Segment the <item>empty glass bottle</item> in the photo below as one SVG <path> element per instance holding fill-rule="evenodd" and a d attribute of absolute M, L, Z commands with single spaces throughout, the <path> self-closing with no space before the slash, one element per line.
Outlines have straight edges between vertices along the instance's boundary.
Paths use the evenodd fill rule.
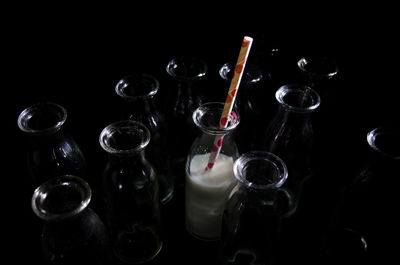
<path fill-rule="evenodd" d="M 235 103 L 240 114 L 242 120 L 235 137 L 240 153 L 244 153 L 257 148 L 257 140 L 261 138 L 262 127 L 263 123 L 259 122 L 262 118 L 264 120 L 273 115 L 271 110 L 272 102 L 268 102 L 270 98 L 269 95 L 276 91 L 267 91 L 264 85 L 264 76 L 260 69 L 256 65 L 247 64 L 245 68 L 243 76 Z M 219 74 L 226 86 L 226 95 L 231 81 L 235 66 L 235 64 L 230 62 L 231 63 L 226 63 L 219 69 Z"/>
<path fill-rule="evenodd" d="M 178 186 L 183 186 L 184 180 L 184 172 L 187 153 L 196 135 L 196 130 L 192 120 L 192 113 L 203 103 L 201 88 L 201 84 L 204 80 L 207 74 L 208 66 L 203 60 L 196 58 L 184 56 L 180 56 L 169 61 L 166 67 L 166 71 L 172 80 L 169 87 L 166 113 L 169 127 L 169 148 L 172 159 L 172 171 L 177 180 Z"/>
<path fill-rule="evenodd" d="M 123 262 L 135 264 L 152 260 L 161 250 L 163 243 L 161 236 L 161 222 L 158 183 L 153 166 L 146 159 L 145 150 L 150 140 L 150 131 L 142 124 L 136 121 L 126 120 L 113 123 L 103 129 L 99 139 L 101 147 L 109 154 L 109 159 L 104 172 L 103 183 L 103 189 L 107 221 L 111 235 L 111 241 L 115 256 Z"/>
<path fill-rule="evenodd" d="M 80 178 L 72 175 L 63 175 L 48 180 L 40 185 L 34 192 L 32 199 L 32 208 L 35 214 L 40 218 L 45 221 L 42 234 L 42 247 L 45 258 L 52 264 L 112 264 L 111 251 L 108 234 L 103 223 L 95 212 L 88 207 L 91 199 L 91 190 L 88 184 Z"/>
<path fill-rule="evenodd" d="M 276 94 L 276 98 L 279 104 L 278 110 L 275 116 L 268 126 L 264 135 L 265 139 L 263 146 L 264 150 L 271 152 L 278 156 L 284 161 L 288 168 L 288 179 L 284 185 L 283 189 L 287 191 L 288 205 L 287 214 L 290 215 L 296 211 L 304 180 L 310 177 L 312 173 L 312 166 L 311 162 L 313 142 L 313 130 L 311 118 L 311 113 L 319 107 L 320 101 L 319 95 L 312 89 L 306 86 L 300 85 L 284 85 L 277 90 Z"/>
<path fill-rule="evenodd" d="M 220 247 L 220 254 L 221 264 L 272 264 L 278 243 L 277 238 L 280 220 L 280 215 L 279 188 L 283 185 L 286 180 L 288 175 L 286 166 L 280 158 L 271 153 L 259 151 L 252 151 L 241 155 L 235 162 L 234 167 L 235 177 L 238 181 L 236 186 L 232 191 L 225 207 L 222 224 L 222 235 Z"/>
<path fill-rule="evenodd" d="M 86 165 L 84 158 L 80 149 L 76 143 L 70 135 L 64 131 L 64 126 L 67 119 L 67 112 L 65 108 L 57 104 L 49 102 L 45 102 L 32 105 L 21 112 L 18 118 L 18 125 L 21 130 L 29 136 L 29 143 L 27 159 L 27 163 L 28 169 L 32 177 L 35 187 L 52 177 L 68 174 L 85 177 Z"/>
<path fill-rule="evenodd" d="M 123 99 L 122 106 L 123 115 L 122 119 L 129 119 L 141 122 L 149 129 L 151 136 L 151 140 L 148 147 L 146 148 L 149 160 L 153 165 L 156 172 L 160 187 L 160 199 L 162 204 L 165 204 L 172 199 L 174 192 L 174 179 L 170 171 L 170 159 L 168 153 L 167 128 L 165 117 L 159 111 L 154 102 L 154 98 L 158 91 L 160 86 L 158 80 L 153 76 L 146 74 L 132 74 L 121 79 L 117 84 L 115 88 L 117 95 Z"/>

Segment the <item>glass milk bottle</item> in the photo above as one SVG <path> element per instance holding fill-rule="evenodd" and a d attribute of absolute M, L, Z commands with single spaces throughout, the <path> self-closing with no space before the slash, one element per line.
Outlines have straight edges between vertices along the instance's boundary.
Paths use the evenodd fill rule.
<path fill-rule="evenodd" d="M 110 247 L 108 234 L 104 225 L 98 216 L 89 206 L 92 192 L 88 184 L 80 178 L 72 175 L 64 175 L 52 178 L 44 182 L 34 191 L 31 203 L 33 212 L 44 221 L 41 240 L 43 253 L 46 260 L 51 264 L 92 264 L 97 265 L 104 264 L 112 264 Z"/>
<path fill-rule="evenodd" d="M 172 199 L 174 191 L 174 180 L 170 172 L 170 160 L 168 156 L 167 127 L 166 120 L 155 104 L 155 98 L 160 87 L 159 82 L 154 76 L 147 74 L 134 74 L 123 77 L 117 84 L 115 88 L 116 94 L 123 100 L 121 106 L 123 110 L 123 119 L 128 119 L 137 121 L 142 123 L 149 129 L 151 136 L 151 140 L 147 149 L 149 160 L 153 165 L 156 171 L 160 187 L 160 199 L 162 204 L 165 204 Z"/>
<path fill-rule="evenodd" d="M 235 177 L 238 181 L 237 186 L 232 190 L 225 208 L 223 218 L 222 233 L 220 245 L 220 257 L 222 264 L 272 264 L 276 252 L 277 238 L 280 223 L 279 200 L 279 188 L 283 185 L 287 178 L 287 168 L 283 161 L 278 157 L 272 153 L 259 151 L 251 151 L 240 156 L 234 163 L 234 171 Z"/>
<path fill-rule="evenodd" d="M 153 166 L 146 160 L 145 150 L 150 140 L 150 132 L 143 124 L 129 120 L 115 122 L 104 128 L 100 135 L 100 145 L 110 156 L 104 172 L 103 188 L 107 220 L 111 235 L 111 242 L 115 256 L 124 263 L 135 264 L 149 261 L 156 257 L 162 248 L 163 242 L 161 238 L 161 222 L 158 183 Z"/>
<path fill-rule="evenodd" d="M 47 180 L 53 177 L 68 174 L 72 174 L 81 177 L 85 177 L 86 167 L 86 163 L 83 155 L 75 140 L 64 130 L 67 119 L 67 111 L 63 106 L 50 102 L 42 102 L 30 106 L 21 112 L 18 118 L 18 128 L 29 136 L 28 140 L 29 144 L 27 155 L 27 166 L 31 176 L 35 187 Z"/>
<path fill-rule="evenodd" d="M 224 107 L 224 103 L 213 102 L 204 104 L 197 108 L 193 114 L 193 120 L 195 124 L 200 130 L 200 135 L 196 138 L 191 147 L 186 164 L 185 203 L 185 217 L 187 230 L 196 237 L 203 240 L 218 240 L 220 236 L 222 215 L 226 201 L 231 190 L 236 183 L 233 172 L 233 164 L 239 154 L 235 143 L 233 139 L 232 133 L 239 123 L 239 117 L 235 109 L 231 113 L 228 118 L 228 123 L 227 127 L 223 129 L 219 129 L 220 118 Z M 212 152 L 214 139 L 219 136 L 223 136 L 221 143 L 221 149 L 212 169 L 205 171 L 209 161 L 210 153 Z"/>
<path fill-rule="evenodd" d="M 289 85 L 285 85 L 279 88 L 276 93 L 276 99 L 279 104 L 278 110 L 274 118 L 267 128 L 264 137 L 264 142 L 263 149 L 280 157 L 284 161 L 288 168 L 288 179 L 283 187 L 287 191 L 288 203 L 288 216 L 292 214 L 296 211 L 304 181 L 310 177 L 312 173 L 311 159 L 313 144 L 313 129 L 311 115 L 320 105 L 320 97 L 314 90 L 306 86 L 300 85 L 293 84 Z"/>

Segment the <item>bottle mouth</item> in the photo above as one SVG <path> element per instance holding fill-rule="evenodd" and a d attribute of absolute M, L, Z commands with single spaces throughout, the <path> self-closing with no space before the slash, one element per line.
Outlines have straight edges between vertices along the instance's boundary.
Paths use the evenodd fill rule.
<path fill-rule="evenodd" d="M 158 92 L 159 86 L 159 82 L 156 78 L 151 75 L 147 74 L 132 74 L 125 77 L 118 81 L 115 87 L 115 92 L 116 90 L 117 95 L 126 100 L 131 101 L 141 100 L 146 98 L 150 98 L 154 96 Z"/>
<path fill-rule="evenodd" d="M 316 78 L 321 79 L 329 79 L 336 75 L 338 73 L 338 69 L 337 65 L 334 61 L 329 58 L 325 57 L 313 56 L 308 56 L 301 58 L 297 63 L 300 70 L 309 75 Z"/>
<path fill-rule="evenodd" d="M 201 80 L 207 73 L 208 69 L 207 64 L 202 60 L 197 58 L 191 57 L 182 56 L 175 58 L 168 62 L 166 69 L 167 73 L 174 78 L 185 80 Z"/>
<path fill-rule="evenodd" d="M 288 174 L 287 168 L 284 162 L 277 156 L 271 153 L 262 151 L 251 151 L 241 155 L 234 163 L 234 175 L 239 182 L 252 189 L 263 190 L 281 187 L 286 181 Z"/>
<path fill-rule="evenodd" d="M 284 85 L 280 87 L 277 91 L 275 95 L 277 100 L 282 106 L 291 111 L 296 112 L 304 113 L 305 112 L 311 112 L 318 108 L 320 104 L 320 97 L 316 91 L 309 87 L 304 85 L 296 84 L 287 84 L 289 85 Z"/>
<path fill-rule="evenodd" d="M 55 221 L 75 216 L 82 212 L 88 205 L 91 199 L 91 190 L 87 182 L 80 178 L 72 175 L 65 175 L 53 178 L 43 183 L 34 191 L 31 202 L 32 208 L 35 214 L 40 218 L 46 221 Z"/>
<path fill-rule="evenodd" d="M 249 85 L 256 84 L 262 81 L 263 77 L 263 75 L 261 71 L 255 66 L 250 64 L 246 64 L 245 70 L 244 70 L 242 82 Z M 219 74 L 222 79 L 227 82 L 230 82 L 232 78 L 236 65 L 232 62 L 228 62 L 223 65 L 222 66 L 219 71 Z"/>
<path fill-rule="evenodd" d="M 65 108 L 57 104 L 49 102 L 45 102 L 36 104 L 35 104 L 23 110 L 20 114 L 17 121 L 18 126 L 20 130 L 26 133 L 33 135 L 37 135 L 52 134 L 58 131 L 62 127 L 65 122 L 67 118 L 67 112 Z"/>
<path fill-rule="evenodd" d="M 100 144 L 103 149 L 107 152 L 111 154 L 119 155 L 123 155 L 134 154 L 139 152 L 145 148 L 148 144 L 150 140 L 150 132 L 142 123 L 130 120 L 126 120 L 113 123 L 104 128 L 101 133 L 99 139 Z"/>
<path fill-rule="evenodd" d="M 398 129 L 380 128 L 376 128 L 367 134 L 367 141 L 370 147 L 377 152 L 382 155 L 389 158 L 396 160 L 400 160 L 400 132 Z"/>
<path fill-rule="evenodd" d="M 220 128 L 220 122 L 221 116 L 223 112 L 224 107 L 224 103 L 220 102 L 211 102 L 203 104 L 194 111 L 192 117 L 195 124 L 202 130 L 210 134 L 224 134 L 228 133 L 232 131 L 239 125 L 240 118 L 237 110 L 235 106 L 230 113 L 227 118 L 227 126 L 224 128 Z"/>

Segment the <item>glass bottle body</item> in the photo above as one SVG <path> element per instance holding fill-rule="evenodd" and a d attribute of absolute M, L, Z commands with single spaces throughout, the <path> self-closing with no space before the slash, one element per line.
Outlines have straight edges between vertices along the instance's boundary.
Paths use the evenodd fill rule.
<path fill-rule="evenodd" d="M 156 257 L 163 245 L 161 234 L 161 223 L 158 181 L 153 167 L 146 159 L 144 150 L 150 139 L 150 134 L 146 127 L 140 123 L 132 121 L 120 121 L 107 126 L 101 134 L 100 139 L 101 146 L 109 153 L 109 160 L 104 172 L 103 188 L 107 220 L 110 230 L 114 254 L 121 261 L 134 264 L 149 261 Z"/>
<path fill-rule="evenodd" d="M 18 118 L 18 127 L 29 136 L 29 145 L 27 155 L 27 166 L 33 180 L 33 184 L 36 186 L 53 177 L 68 174 L 76 175 L 81 177 L 85 177 L 86 166 L 86 162 L 80 149 L 72 137 L 64 131 L 63 127 L 67 118 L 67 111 L 61 106 L 54 103 L 39 103 L 29 107 L 22 111 Z"/>
<path fill-rule="evenodd" d="M 222 233 L 219 256 L 222 264 L 272 264 L 276 252 L 277 240 L 277 236 L 280 225 L 280 217 L 279 188 L 285 183 L 287 176 L 287 170 L 283 161 L 278 157 L 271 153 L 258 151 L 251 151 L 240 156 L 236 161 L 234 165 L 235 178 L 238 180 L 236 186 L 233 190 L 225 207 L 223 218 Z"/>
<path fill-rule="evenodd" d="M 263 145 L 263 149 L 280 157 L 284 161 L 288 168 L 289 176 L 283 188 L 287 191 L 287 214 L 290 215 L 296 211 L 304 181 L 311 176 L 312 172 L 312 162 L 311 164 L 313 141 L 313 129 L 311 119 L 311 113 L 319 106 L 320 102 L 319 96 L 315 91 L 308 87 L 299 85 L 283 85 L 276 93 L 276 98 L 279 104 L 277 113 L 266 129 L 265 134 L 265 140 Z"/>
<path fill-rule="evenodd" d="M 134 74 L 122 78 L 117 84 L 115 89 L 117 94 L 123 99 L 122 113 L 122 118 L 141 122 L 144 125 L 149 129 L 151 136 L 151 140 L 148 147 L 146 148 L 149 161 L 152 163 L 156 172 L 160 187 L 160 199 L 162 204 L 165 204 L 172 199 L 174 192 L 174 179 L 171 173 L 170 166 L 170 161 L 168 153 L 167 126 L 165 118 L 159 111 L 154 102 L 154 98 L 158 92 L 159 86 L 158 80 L 153 76 L 146 74 Z"/>
<path fill-rule="evenodd" d="M 223 209 L 229 194 L 235 184 L 235 180 L 233 174 L 233 164 L 238 156 L 238 151 L 232 136 L 232 132 L 239 123 L 239 118 L 234 109 L 230 114 L 228 120 L 228 126 L 224 129 L 219 129 L 219 120 L 221 116 L 224 105 L 223 103 L 206 103 L 199 107 L 193 114 L 193 119 L 196 125 L 201 130 L 200 134 L 194 141 L 187 157 L 186 166 L 185 201 L 185 216 L 187 229 L 191 234 L 200 239 L 207 240 L 216 240 L 220 238 L 220 233 Z M 213 150 L 213 145 L 215 138 L 223 136 L 220 147 L 220 152 L 216 160 L 212 169 L 206 170 L 210 155 Z"/>
<path fill-rule="evenodd" d="M 36 215 L 45 221 L 42 233 L 42 247 L 45 259 L 52 264 L 110 264 L 112 261 L 108 234 L 103 223 L 95 212 L 87 206 L 89 205 L 91 194 L 90 188 L 87 183 L 78 177 L 70 175 L 62 175 L 64 176 L 55 177 L 45 182 L 35 190 L 32 199 L 32 208 Z"/>

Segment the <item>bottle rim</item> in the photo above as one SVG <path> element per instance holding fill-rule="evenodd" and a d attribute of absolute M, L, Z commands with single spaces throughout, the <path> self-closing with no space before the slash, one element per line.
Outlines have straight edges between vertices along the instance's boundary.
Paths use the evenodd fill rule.
<path fill-rule="evenodd" d="M 240 117 L 236 108 L 234 106 L 231 112 L 228 116 L 228 124 L 226 128 L 219 128 L 219 124 L 221 115 L 223 111 L 225 103 L 219 102 L 209 102 L 203 104 L 196 109 L 193 113 L 192 117 L 195 124 L 203 131 L 209 134 L 217 135 L 226 134 L 232 131 L 239 125 L 240 121 Z"/>
<path fill-rule="evenodd" d="M 263 151 L 249 151 L 249 152 L 242 154 L 235 162 L 233 167 L 235 178 L 241 183 L 247 187 L 254 189 L 261 190 L 271 189 L 280 187 L 284 184 L 287 179 L 288 175 L 288 170 L 286 165 L 283 160 L 274 154 L 269 152 Z M 246 177 L 246 171 L 249 165 L 250 166 L 252 162 L 264 163 L 270 165 L 276 171 L 274 175 L 276 178 L 268 184 L 259 184 L 249 180 Z"/>
<path fill-rule="evenodd" d="M 150 140 L 150 132 L 146 126 L 139 122 L 131 120 L 121 120 L 113 123 L 105 127 L 100 134 L 99 138 L 99 142 L 101 146 L 107 153 L 111 154 L 120 155 L 124 155 L 135 154 L 141 151 L 149 144 Z M 123 149 L 119 147 L 116 147 L 114 142 L 117 136 L 118 137 L 124 136 L 129 137 L 128 141 L 133 141 L 133 135 L 140 136 L 140 142 L 135 141 L 134 143 L 130 142 L 128 147 Z"/>
<path fill-rule="evenodd" d="M 200 80 L 205 77 L 208 71 L 208 67 L 205 61 L 195 57 L 185 56 L 180 56 L 175 58 L 174 58 L 169 61 L 166 66 L 166 72 L 172 77 L 180 80 L 184 80 L 188 81 L 193 80 Z M 175 70 L 182 65 L 188 67 L 192 68 L 196 67 L 197 69 L 194 74 L 190 75 L 178 74 Z"/>
<path fill-rule="evenodd" d="M 278 102 L 282 106 L 286 109 L 293 112 L 304 113 L 311 112 L 315 110 L 319 107 L 321 99 L 318 93 L 314 90 L 308 86 L 300 84 L 287 84 L 282 86 L 276 91 L 275 96 Z M 302 100 L 299 104 L 295 104 L 292 102 L 288 102 L 287 96 L 294 95 L 298 96 Z M 301 102 L 305 102 L 305 99 L 309 101 L 306 106 L 301 106 Z"/>
<path fill-rule="evenodd" d="M 261 81 L 263 80 L 263 75 L 261 71 L 254 65 L 246 63 L 245 72 L 242 81 L 244 81 L 248 84 L 256 84 Z M 230 74 L 235 68 L 236 64 L 232 62 L 227 62 L 221 66 L 219 70 L 219 74 L 222 79 L 227 82 L 231 82 L 231 78 Z"/>
<path fill-rule="evenodd" d="M 325 56 L 307 56 L 300 58 L 297 64 L 300 70 L 304 72 L 305 73 L 320 79 L 329 79 L 338 74 L 339 70 L 337 65 L 336 62 L 329 58 Z M 315 68 L 322 72 L 311 71 L 307 67 L 311 64 L 315 64 L 316 66 Z M 327 71 L 322 71 L 322 70 L 326 70 Z"/>
<path fill-rule="evenodd" d="M 149 74 L 143 73 L 137 73 L 128 75 L 120 79 L 117 83 L 115 87 L 115 91 L 118 96 L 126 100 L 131 101 L 135 101 L 144 99 L 151 98 L 158 92 L 160 85 L 159 81 L 153 76 Z M 134 90 L 135 86 L 140 87 L 142 91 L 144 86 L 145 87 L 144 91 L 139 92 Z"/>
<path fill-rule="evenodd" d="M 380 138 L 387 139 L 385 140 L 393 141 L 393 139 L 396 139 L 396 141 L 399 141 L 400 131 L 395 129 L 385 128 L 381 128 L 379 127 L 374 129 L 367 133 L 367 141 L 369 146 L 374 150 L 380 154 L 388 158 L 395 160 L 400 160 L 400 150 L 394 150 L 398 152 L 397 153 L 393 153 L 389 151 L 383 147 L 379 144 L 377 144 L 377 140 Z"/>
<path fill-rule="evenodd" d="M 66 121 L 67 117 L 67 113 L 66 109 L 62 106 L 58 104 L 51 102 L 40 102 L 32 105 L 23 110 L 18 117 L 17 124 L 20 130 L 26 133 L 33 135 L 41 135 L 52 134 L 60 130 Z M 32 128 L 31 123 L 32 119 L 40 118 L 47 121 L 49 120 L 50 116 L 54 119 L 55 118 L 54 122 L 42 128 Z"/>
<path fill-rule="evenodd" d="M 52 178 L 46 181 L 36 188 L 32 196 L 31 205 L 34 213 L 40 218 L 46 221 L 52 221 L 63 220 L 77 215 L 87 208 L 91 200 L 92 192 L 88 183 L 81 178 L 73 175 L 64 175 Z M 61 203 L 72 205 L 75 206 L 65 211 L 59 212 L 49 209 L 47 209 L 49 204 L 48 200 L 51 200 L 54 194 L 66 192 L 73 189 L 75 190 L 74 196 L 79 195 L 80 203 L 73 204 L 64 197 L 62 199 Z"/>

